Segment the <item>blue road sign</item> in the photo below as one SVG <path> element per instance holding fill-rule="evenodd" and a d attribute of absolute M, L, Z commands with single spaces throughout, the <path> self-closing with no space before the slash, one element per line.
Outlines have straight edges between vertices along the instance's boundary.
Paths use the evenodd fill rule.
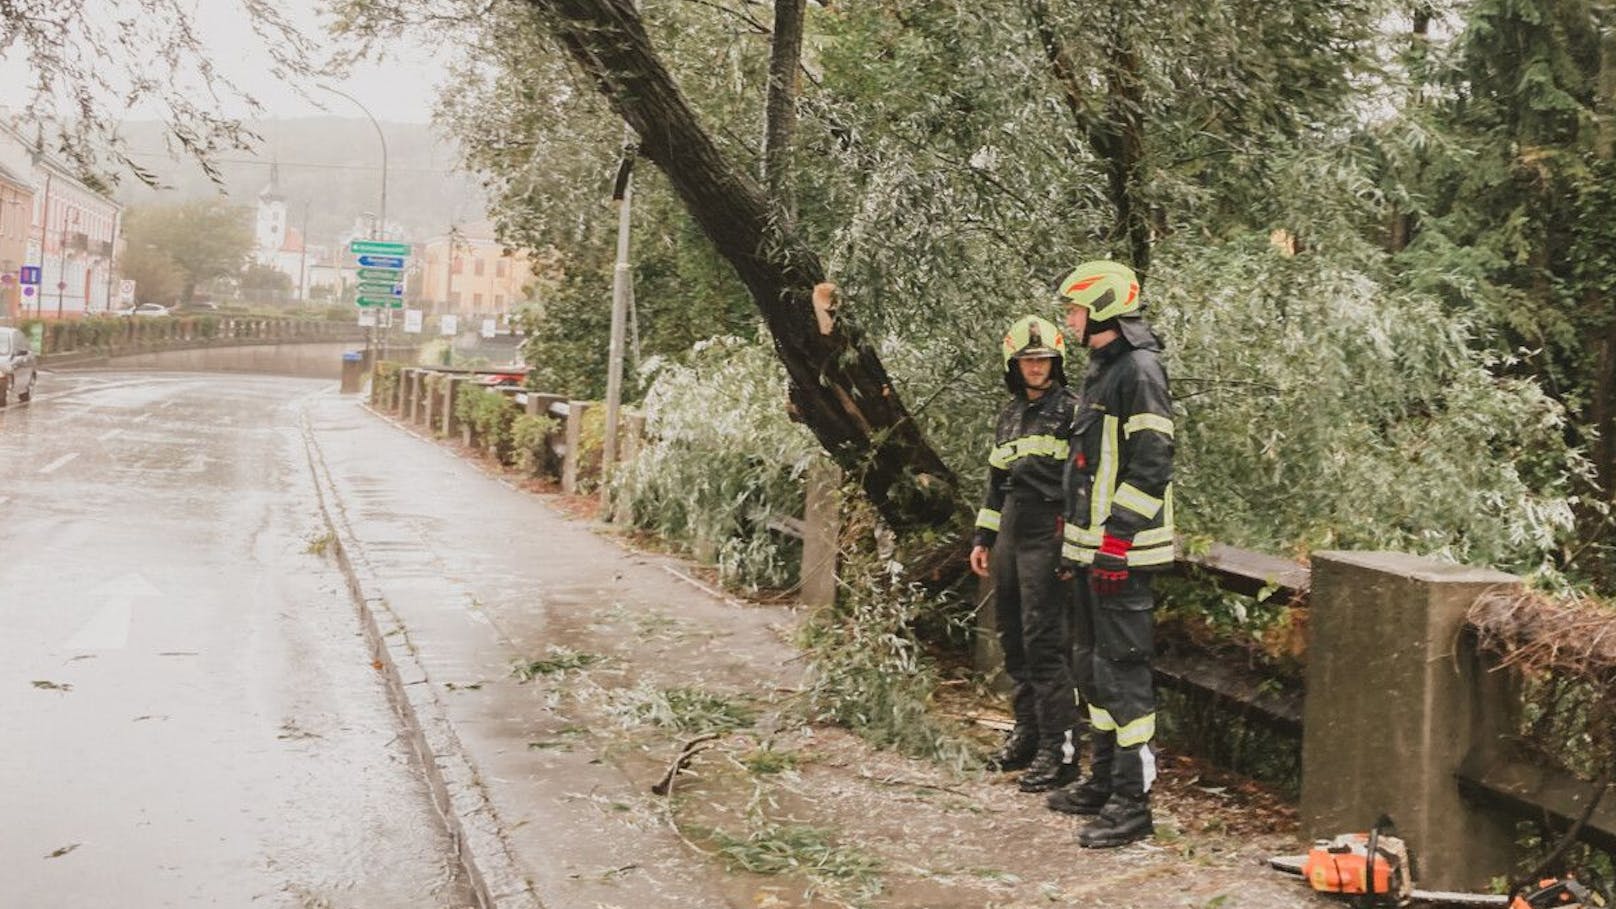
<path fill-rule="evenodd" d="M 20 269 L 19 280 L 21 284 L 30 285 L 37 285 L 41 283 L 41 267 L 24 265 Z"/>
<path fill-rule="evenodd" d="M 400 269 L 405 267 L 406 258 L 397 256 L 367 255 L 358 255 L 357 259 L 360 266 L 379 268 Z"/>

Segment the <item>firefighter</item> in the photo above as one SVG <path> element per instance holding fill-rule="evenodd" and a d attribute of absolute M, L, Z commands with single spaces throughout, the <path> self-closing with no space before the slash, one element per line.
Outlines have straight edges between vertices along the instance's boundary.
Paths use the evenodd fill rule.
<path fill-rule="evenodd" d="M 1060 580 L 1064 475 L 1075 396 L 1065 385 L 1063 335 L 1054 323 L 1029 315 L 1013 323 L 1003 340 L 1004 379 L 1013 396 L 997 417 L 985 504 L 978 514 L 969 563 L 976 575 L 993 578 L 998 635 L 1004 654 L 1005 670 L 1013 682 L 1012 699 L 1015 726 L 989 764 L 1000 770 L 1026 769 L 1017 782 L 1023 792 L 1051 791 L 1077 779 L 1077 714 L 1070 671 L 1070 582 Z"/>
<path fill-rule="evenodd" d="M 1153 653 L 1152 574 L 1171 566 L 1174 558 L 1173 497 L 1171 483 L 1174 427 L 1167 375 L 1161 361 L 1162 343 L 1142 317 L 1137 276 L 1126 265 L 1103 259 L 1078 266 L 1060 285 L 1069 333 L 1092 351 L 1075 413 L 1067 468 L 1063 568 L 1077 574 L 1072 671 L 1081 698 L 1086 704 L 1094 752 L 1090 776 L 1050 794 L 1047 805 L 1056 811 L 1093 817 L 1078 833 L 1079 844 L 1091 848 L 1116 847 L 1153 835 L 1149 795 L 1156 771 L 1152 745 L 1157 717 L 1151 663 Z"/>

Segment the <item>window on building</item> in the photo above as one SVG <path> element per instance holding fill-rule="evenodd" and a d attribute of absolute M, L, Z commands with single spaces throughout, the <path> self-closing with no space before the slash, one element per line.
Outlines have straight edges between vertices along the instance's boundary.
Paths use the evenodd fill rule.
<path fill-rule="evenodd" d="M 463 299 L 463 294 L 459 292 L 454 292 L 452 295 L 452 302 L 455 309 L 459 309 L 461 307 Z"/>
<path fill-rule="evenodd" d="M 473 311 L 480 311 L 483 304 L 484 296 L 482 293 L 473 293 Z M 479 260 L 479 266 L 481 263 Z"/>
<path fill-rule="evenodd" d="M 475 276 L 483 276 L 485 273 L 485 260 L 479 257 L 475 261 Z"/>
<path fill-rule="evenodd" d="M 496 309 L 502 309 L 505 304 L 505 296 L 502 294 L 496 294 L 494 297 L 494 304 Z"/>
<path fill-rule="evenodd" d="M 508 273 L 508 260 L 501 258 L 496 263 L 496 276 L 502 278 L 506 277 Z"/>
<path fill-rule="evenodd" d="M 464 266 L 463 257 L 456 256 L 452 258 L 451 267 L 451 274 L 461 274 Z"/>

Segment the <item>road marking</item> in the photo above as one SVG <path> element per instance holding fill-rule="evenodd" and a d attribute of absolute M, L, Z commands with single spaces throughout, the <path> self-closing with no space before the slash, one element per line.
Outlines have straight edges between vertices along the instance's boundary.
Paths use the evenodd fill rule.
<path fill-rule="evenodd" d="M 63 648 L 70 651 L 81 651 L 114 650 L 123 649 L 127 644 L 132 614 L 132 597 L 114 597 L 72 637 Z"/>
<path fill-rule="evenodd" d="M 124 432 L 124 428 L 116 428 L 104 433 L 98 437 L 98 441 L 106 441 L 111 439 Z"/>
<path fill-rule="evenodd" d="M 141 414 L 133 419 L 132 422 L 140 423 L 148 419 L 153 415 L 149 411 Z"/>
<path fill-rule="evenodd" d="M 40 474 L 48 474 L 53 472 L 80 456 L 78 452 L 73 452 L 62 456 L 39 470 Z"/>

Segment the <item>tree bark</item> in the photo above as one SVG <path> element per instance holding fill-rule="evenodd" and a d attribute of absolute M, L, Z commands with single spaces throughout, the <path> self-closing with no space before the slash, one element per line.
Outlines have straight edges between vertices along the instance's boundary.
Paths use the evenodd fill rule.
<path fill-rule="evenodd" d="M 791 230 L 795 222 L 796 208 L 793 196 L 790 155 L 797 119 L 796 106 L 800 83 L 799 65 L 802 43 L 805 0 L 775 0 L 774 19 L 763 149 L 763 178 L 770 202 L 778 209 L 783 230 Z"/>
<path fill-rule="evenodd" d="M 896 529 L 936 526 L 956 518 L 955 477 L 932 448 L 896 394 L 879 359 L 857 329 L 844 318 L 832 317 L 825 331 L 810 301 L 815 287 L 826 281 L 821 260 L 797 238 L 779 229 L 760 185 L 726 160 L 683 97 L 656 53 L 631 0 L 526 0 L 546 28 L 640 138 L 642 153 L 664 173 L 687 210 L 746 285 L 772 336 L 776 352 L 789 374 L 791 403 L 796 413 L 843 469 L 857 478 L 879 512 Z"/>
<path fill-rule="evenodd" d="M 1112 240 L 1126 243 L 1130 262 L 1144 283 L 1151 263 L 1152 239 L 1148 208 L 1139 196 L 1138 175 L 1144 156 L 1143 100 L 1138 77 L 1138 61 L 1120 20 L 1110 37 L 1111 45 L 1099 52 L 1111 61 L 1105 72 L 1107 91 L 1103 113 L 1095 111 L 1068 51 L 1049 15 L 1046 0 L 1029 0 L 1028 9 L 1053 75 L 1077 125 L 1097 154 L 1106 162 L 1108 189 L 1115 213 Z"/>

